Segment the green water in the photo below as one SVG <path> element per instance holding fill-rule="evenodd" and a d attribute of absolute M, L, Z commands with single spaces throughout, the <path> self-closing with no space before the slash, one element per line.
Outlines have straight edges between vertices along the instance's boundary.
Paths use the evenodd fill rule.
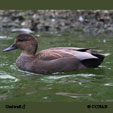
<path fill-rule="evenodd" d="M 6 101 L 11 102 L 9 101 L 18 102 L 89 102 L 87 101 L 96 102 L 113 102 L 113 59 L 113 37 L 108 35 L 102 35 L 94 36 L 86 34 L 80 33 L 64 35 L 60 34 L 54 35 L 50 34 L 40 35 L 40 36 L 36 34 L 37 39 L 38 37 L 39 46 L 39 50 L 40 50 L 53 47 L 67 47 L 65 46 L 72 47 L 96 47 L 100 49 L 98 50 L 103 50 L 103 53 L 110 53 L 110 54 L 99 67 L 100 68 L 82 70 L 70 72 L 54 73 L 49 75 L 45 75 L 35 74 L 23 71 L 17 68 L 15 62 L 21 51 L 17 50 L 6 53 L 3 53 L 2 50 L 12 44 L 13 41 L 16 34 L 6 33 L 8 34 L 2 34 L 1 32 L 0 37 L 0 101 Z"/>

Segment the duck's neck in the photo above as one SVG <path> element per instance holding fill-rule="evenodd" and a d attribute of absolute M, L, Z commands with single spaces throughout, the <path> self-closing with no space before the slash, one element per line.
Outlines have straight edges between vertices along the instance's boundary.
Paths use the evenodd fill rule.
<path fill-rule="evenodd" d="M 23 51 L 21 54 L 21 56 L 30 56 L 28 57 L 32 56 L 35 56 L 35 54 L 28 53 Z"/>
<path fill-rule="evenodd" d="M 21 55 L 26 56 L 35 56 L 37 49 L 37 45 L 35 46 L 28 45 L 31 46 L 27 48 L 22 50 L 22 51 Z"/>

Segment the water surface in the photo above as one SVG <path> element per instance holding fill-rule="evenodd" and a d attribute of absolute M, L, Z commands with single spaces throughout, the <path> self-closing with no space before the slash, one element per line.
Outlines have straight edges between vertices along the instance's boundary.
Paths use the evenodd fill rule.
<path fill-rule="evenodd" d="M 81 48 L 88 47 L 96 47 L 100 50 L 103 50 L 103 53 L 110 53 L 110 54 L 98 68 L 93 69 L 79 70 L 79 71 L 56 73 L 45 75 L 35 74 L 23 71 L 17 68 L 15 62 L 17 58 L 20 54 L 20 50 L 15 50 L 7 53 L 3 53 L 2 50 L 7 47 L 13 43 L 14 37 L 18 34 L 14 34 L 8 33 L 6 34 L 0 33 L 0 101 L 4 101 L 29 102 L 89 102 L 87 101 L 96 102 L 113 102 L 113 64 L 112 60 L 113 56 L 113 37 L 110 35 L 101 35 L 93 36 L 88 34 L 78 33 L 71 35 L 73 34 L 55 34 L 57 35 L 49 34 L 35 34 L 38 40 L 39 44 L 39 51 L 43 49 L 54 47 L 83 47 Z"/>

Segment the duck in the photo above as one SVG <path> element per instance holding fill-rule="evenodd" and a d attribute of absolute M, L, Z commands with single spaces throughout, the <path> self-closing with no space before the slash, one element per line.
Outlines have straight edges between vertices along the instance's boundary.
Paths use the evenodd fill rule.
<path fill-rule="evenodd" d="M 12 50 L 19 49 L 22 51 L 19 57 L 17 58 L 16 63 L 17 67 L 22 70 L 30 72 L 39 74 L 43 74 L 59 72 L 75 71 L 77 70 L 89 68 L 95 68 L 99 66 L 103 61 L 106 55 L 107 56 L 109 55 L 105 54 L 101 54 L 97 52 L 92 51 L 92 48 L 85 48 L 67 47 L 59 47 L 46 49 L 39 52 L 37 52 L 38 45 L 38 41 L 33 35 L 24 33 L 22 34 L 18 34 L 12 45 L 7 48 L 3 50 L 3 52 L 7 52 Z"/>

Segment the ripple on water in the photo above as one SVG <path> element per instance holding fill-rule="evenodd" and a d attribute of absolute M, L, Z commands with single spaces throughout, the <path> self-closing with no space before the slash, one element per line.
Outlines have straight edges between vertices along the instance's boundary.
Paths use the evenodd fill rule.
<path fill-rule="evenodd" d="M 20 79 L 17 79 L 17 78 L 7 74 L 3 75 L 0 75 L 0 79 L 4 80 L 8 80 L 7 79 L 11 81 L 9 82 L 16 82 Z"/>
<path fill-rule="evenodd" d="M 18 79 L 17 78 L 7 74 L 3 74 L 1 75 L 0 76 L 0 80 L 1 82 L 0 89 L 11 89 L 15 88 L 14 84 L 15 85 L 14 83 L 20 80 Z"/>
<path fill-rule="evenodd" d="M 2 63 L 1 65 L 0 63 L 0 67 L 8 66 L 8 63 Z"/>
<path fill-rule="evenodd" d="M 87 78 L 88 77 L 97 76 L 94 74 L 74 74 L 70 75 L 63 75 L 59 76 L 61 75 L 53 76 L 55 75 L 50 76 L 46 76 L 40 79 L 44 82 L 46 82 L 50 83 L 54 82 L 58 80 L 62 80 L 64 78 L 71 78 L 81 76 Z"/>
<path fill-rule="evenodd" d="M 22 77 L 23 76 L 29 75 L 27 76 L 35 76 L 33 75 L 37 76 L 42 74 L 38 74 L 26 71 L 21 70 L 17 68 L 18 71 L 21 72 Z"/>
<path fill-rule="evenodd" d="M 17 70 L 16 64 L 14 62 L 12 66 L 11 64 L 10 67 L 12 70 Z"/>
<path fill-rule="evenodd" d="M 107 69 L 111 70 L 113 68 L 106 66 L 101 65 L 98 67 Z M 108 61 L 106 64 L 110 64 Z"/>
<path fill-rule="evenodd" d="M 4 86 L 0 86 L 0 89 L 11 89 L 15 88 L 14 85 L 8 85 Z"/>
<path fill-rule="evenodd" d="M 105 86 L 113 86 L 113 83 L 107 83 L 105 84 L 103 85 Z"/>
<path fill-rule="evenodd" d="M 2 35 L 4 36 L 0 35 L 0 39 L 8 39 L 6 40 L 12 39 L 12 37 L 6 36 Z"/>
<path fill-rule="evenodd" d="M 62 92 L 57 92 L 56 95 L 67 96 L 72 98 L 85 97 L 92 96 L 92 94 L 88 93 L 90 94 L 80 94 L 74 93 Z"/>

